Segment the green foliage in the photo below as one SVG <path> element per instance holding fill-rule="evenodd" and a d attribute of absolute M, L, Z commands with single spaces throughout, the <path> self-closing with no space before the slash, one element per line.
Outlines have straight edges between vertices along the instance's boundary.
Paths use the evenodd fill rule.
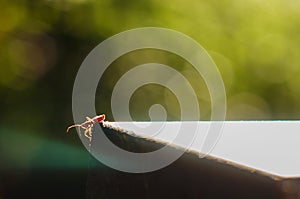
<path fill-rule="evenodd" d="M 108 37 L 128 29 L 147 26 L 156 26 L 170 28 L 184 33 L 196 40 L 209 52 L 219 68 L 225 83 L 228 102 L 228 108 L 227 119 L 300 119 L 299 104 L 300 91 L 298 87 L 300 80 L 299 55 L 300 51 L 300 21 L 299 2 L 278 0 L 266 1 L 248 0 L 244 1 L 234 0 L 216 1 L 193 0 L 187 1 L 164 1 L 152 0 L 148 1 L 96 0 L 52 0 L 34 1 L 4 1 L 0 3 L 1 8 L 0 27 L 0 91 L 3 97 L 0 101 L 3 106 L 1 114 L 4 123 L 13 123 L 16 117 L 21 119 L 19 124 L 38 130 L 45 130 L 45 126 L 55 129 L 70 121 L 71 115 L 71 98 L 72 86 L 77 70 L 85 57 L 93 47 Z M 191 85 L 202 92 L 197 94 L 200 105 L 202 119 L 210 119 L 210 101 L 206 86 L 201 77 L 194 75 L 192 67 L 182 60 L 166 53 L 148 51 L 136 58 L 133 52 L 128 58 L 120 59 L 109 69 L 101 80 L 97 97 L 97 109 L 100 113 L 104 112 L 108 115 L 108 119 L 113 120 L 110 109 L 110 95 L 117 78 L 137 64 L 156 59 L 166 64 L 171 64 L 191 81 Z M 133 117 L 138 120 L 148 119 L 147 111 L 151 103 L 160 103 L 167 106 L 170 120 L 179 119 L 178 103 L 174 97 L 167 89 L 151 86 L 137 92 L 132 98 L 130 106 L 133 111 Z M 145 93 L 151 96 L 145 98 Z"/>

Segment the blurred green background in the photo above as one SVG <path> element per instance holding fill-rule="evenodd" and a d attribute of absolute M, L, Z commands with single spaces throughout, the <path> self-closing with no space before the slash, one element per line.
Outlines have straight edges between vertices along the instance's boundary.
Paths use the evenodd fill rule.
<path fill-rule="evenodd" d="M 299 65 L 300 61 L 300 2 L 295 0 L 279 0 L 267 1 L 249 0 L 243 1 L 235 0 L 213 1 L 196 0 L 180 1 L 138 0 L 27 0 L 9 1 L 0 1 L 1 12 L 0 17 L 0 102 L 1 106 L 0 117 L 0 169 L 2 176 L 0 180 L 0 198 L 10 198 L 12 194 L 9 190 L 27 182 L 33 178 L 36 169 L 44 169 L 50 171 L 59 169 L 70 170 L 87 168 L 88 152 L 84 149 L 75 133 L 66 135 L 65 130 L 67 126 L 73 123 L 72 116 L 71 100 L 73 83 L 78 69 L 89 52 L 102 41 L 113 35 L 126 30 L 139 27 L 154 26 L 175 29 L 193 38 L 205 48 L 217 65 L 224 80 L 227 96 L 227 120 L 292 120 L 300 118 L 300 69 Z M 201 120 L 208 120 L 210 116 L 210 98 L 204 81 L 185 60 L 166 52 L 148 49 L 130 53 L 121 57 L 112 64 L 101 78 L 96 98 L 97 113 L 105 113 L 108 120 L 113 121 L 110 104 L 111 93 L 116 82 L 126 71 L 141 63 L 156 62 L 171 65 L 182 73 L 191 83 L 195 89 L 202 91 L 197 94 L 201 110 Z M 132 117 L 136 120 L 149 120 L 148 110 L 152 103 L 160 103 L 166 107 L 168 112 L 168 120 L 179 120 L 180 110 L 176 98 L 168 89 L 153 84 L 139 88 L 131 98 L 130 107 Z M 13 177 L 6 177 L 18 169 L 22 174 Z M 11 179 L 9 186 L 4 179 Z"/>

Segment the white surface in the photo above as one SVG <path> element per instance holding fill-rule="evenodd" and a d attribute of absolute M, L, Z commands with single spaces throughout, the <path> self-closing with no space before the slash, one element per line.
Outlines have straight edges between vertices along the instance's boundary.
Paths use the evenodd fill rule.
<path fill-rule="evenodd" d="M 209 155 L 217 157 L 243 165 L 263 171 L 284 177 L 300 177 L 300 121 L 226 121 L 220 137 L 215 146 Z M 180 139 L 175 142 L 173 141 L 182 122 L 110 122 L 111 126 L 116 126 L 135 133 L 152 137 L 156 139 L 174 143 L 175 144 L 187 148 L 180 143 Z M 201 152 L 201 147 L 210 124 L 214 122 L 197 122 L 199 128 L 197 132 L 197 137 L 190 148 L 195 150 Z M 184 122 L 187 126 L 191 126 L 191 130 L 195 126 L 195 122 Z M 194 133 L 186 127 L 184 133 Z"/>

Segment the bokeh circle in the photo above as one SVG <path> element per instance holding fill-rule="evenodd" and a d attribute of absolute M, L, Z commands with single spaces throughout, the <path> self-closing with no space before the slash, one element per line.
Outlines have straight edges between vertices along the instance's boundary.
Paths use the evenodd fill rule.
<path fill-rule="evenodd" d="M 74 123 L 81 123 L 87 115 L 91 117 L 96 116 L 95 101 L 95 97 L 98 83 L 105 70 L 109 67 L 112 62 L 121 56 L 132 51 L 144 49 L 155 49 L 162 50 L 173 53 L 181 57 L 190 63 L 203 78 L 208 88 L 211 98 L 211 120 L 220 122 L 215 122 L 211 123 L 202 146 L 200 157 L 203 157 L 211 151 L 217 142 L 221 134 L 224 120 L 226 115 L 226 94 L 224 84 L 221 76 L 215 64 L 206 51 L 193 39 L 179 32 L 169 29 L 154 27 L 144 27 L 125 31 L 111 37 L 102 42 L 91 51 L 83 62 L 79 69 L 74 83 L 72 99 L 72 104 Z M 129 111 L 129 99 L 133 92 L 138 88 L 146 84 L 159 84 L 164 86 L 171 90 L 177 98 L 179 102 L 181 110 L 181 120 L 184 121 L 192 116 L 199 119 L 200 112 L 196 95 L 191 86 L 180 73 L 171 67 L 157 63 L 148 63 L 136 67 L 125 73 L 119 80 L 115 86 L 112 95 L 112 112 L 115 119 L 126 116 L 127 121 L 132 121 Z M 119 171 L 135 173 L 141 173 L 154 171 L 169 165 L 180 157 L 192 144 L 197 137 L 199 123 L 195 122 L 189 123 L 181 122 L 177 129 L 176 136 L 172 142 L 176 143 L 180 142 L 184 150 L 174 150 L 170 144 L 156 151 L 145 153 L 135 153 L 124 150 L 113 144 L 105 135 L 99 125 L 95 126 L 93 136 L 93 148 L 90 152 L 93 156 L 104 164 Z M 149 110 L 149 114 L 164 114 L 162 107 L 155 105 L 152 110 Z M 130 76 L 144 74 L 148 74 L 143 76 L 136 82 L 130 81 Z M 83 137 L 80 138 L 86 148 L 89 148 L 89 142 Z M 172 83 L 172 81 L 180 81 L 184 82 L 179 88 Z M 131 123 L 137 130 L 141 127 L 134 122 Z M 184 134 L 185 129 L 192 129 L 192 133 Z M 169 130 L 162 126 L 159 131 L 165 131 Z M 161 78 L 156 75 L 161 73 Z M 188 101 L 185 97 L 189 95 Z M 150 124 L 147 128 L 152 128 Z"/>

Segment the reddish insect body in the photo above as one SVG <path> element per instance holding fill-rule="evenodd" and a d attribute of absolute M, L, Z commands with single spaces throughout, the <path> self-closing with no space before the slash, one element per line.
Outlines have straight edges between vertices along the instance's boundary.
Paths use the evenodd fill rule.
<path fill-rule="evenodd" d="M 103 122 L 105 119 L 105 114 L 100 114 L 102 115 L 96 116 L 93 118 L 92 119 L 88 117 L 86 117 L 86 121 L 81 124 L 76 124 L 72 125 L 67 128 L 67 133 L 71 128 L 78 127 L 79 127 L 85 130 L 85 131 L 84 135 L 91 141 L 92 136 L 92 132 L 91 130 L 94 124 Z"/>

